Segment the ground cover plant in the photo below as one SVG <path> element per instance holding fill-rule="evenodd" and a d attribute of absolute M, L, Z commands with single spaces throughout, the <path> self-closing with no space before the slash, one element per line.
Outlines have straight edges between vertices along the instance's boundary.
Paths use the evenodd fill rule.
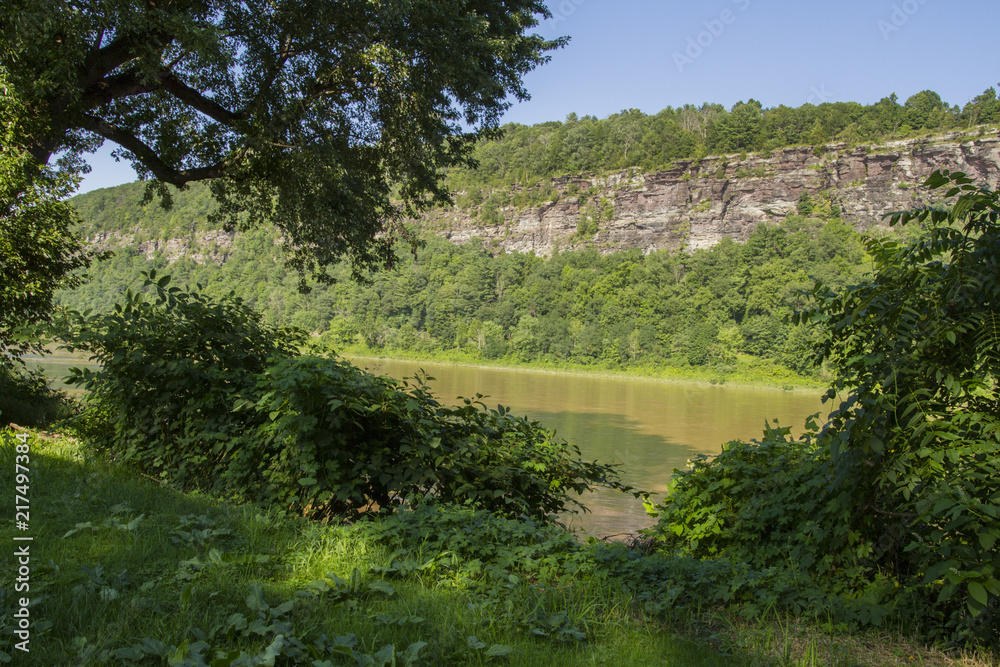
<path fill-rule="evenodd" d="M 699 600 L 719 566 L 687 558 L 649 557 L 624 545 L 583 544 L 563 529 L 534 521 L 504 518 L 473 508 L 431 508 L 338 525 L 291 519 L 281 513 L 223 502 L 202 494 L 183 494 L 91 453 L 78 441 L 67 436 L 19 431 L 27 439 L 32 475 L 31 664 L 126 665 L 566 665 L 599 664 L 652 665 L 953 665 L 980 667 L 986 660 L 956 660 L 889 633 L 848 635 L 802 618 L 789 619 L 769 612 L 760 623 L 729 617 L 711 595 Z M 0 663 L 27 664 L 11 640 L 14 574 L 6 567 L 0 573 Z M 14 431 L 0 432 L 0 466 L 12 469 Z M 0 540 L 22 533 L 7 520 L 0 524 Z M 642 590 L 648 600 L 663 600 L 658 610 L 637 599 Z M 675 595 L 690 582 L 692 595 Z"/>

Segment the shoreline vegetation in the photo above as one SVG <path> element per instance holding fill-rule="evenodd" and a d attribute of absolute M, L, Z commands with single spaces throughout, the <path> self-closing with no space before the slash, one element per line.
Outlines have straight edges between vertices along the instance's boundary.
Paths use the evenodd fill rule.
<path fill-rule="evenodd" d="M 782 367 L 764 360 L 742 355 L 738 358 L 735 366 L 721 371 L 709 368 L 671 366 L 667 365 L 615 368 L 556 362 L 521 362 L 513 360 L 487 360 L 461 350 L 442 351 L 434 353 L 399 350 L 377 350 L 357 345 L 331 351 L 307 342 L 303 349 L 311 353 L 330 354 L 351 361 L 355 359 L 375 361 L 379 360 L 447 365 L 462 367 L 615 378 L 619 379 L 653 381 L 681 384 L 712 385 L 784 391 L 811 392 L 824 391 L 829 384 L 820 380 L 799 375 Z M 34 366 L 44 366 L 46 359 L 57 360 L 61 366 L 68 360 L 79 359 L 85 362 L 83 356 L 67 353 L 52 345 L 45 348 L 51 353 L 46 355 L 30 354 L 22 358 Z"/>
<path fill-rule="evenodd" d="M 525 362 L 481 359 L 460 351 L 441 352 L 436 355 L 402 350 L 381 351 L 359 346 L 352 346 L 336 351 L 336 355 L 348 360 L 394 361 L 399 362 L 430 363 L 471 368 L 492 369 L 568 375 L 576 375 L 697 385 L 712 385 L 784 391 L 806 392 L 825 391 L 828 385 L 821 380 L 804 377 L 763 360 L 746 357 L 738 359 L 735 369 L 721 372 L 709 368 L 668 366 L 637 366 L 622 368 L 608 368 L 556 362 Z"/>

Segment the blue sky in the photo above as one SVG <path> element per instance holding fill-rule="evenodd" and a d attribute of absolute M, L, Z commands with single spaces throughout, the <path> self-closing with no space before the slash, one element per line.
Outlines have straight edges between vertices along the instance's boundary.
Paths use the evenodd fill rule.
<path fill-rule="evenodd" d="M 895 92 L 902 101 L 926 88 L 938 92 L 947 103 L 962 105 L 990 86 L 1000 84 L 1000 48 L 994 34 L 1000 22 L 999 0 L 707 0 L 548 0 L 554 18 L 543 22 L 536 31 L 547 37 L 571 36 L 569 46 L 553 53 L 551 62 L 526 76 L 525 85 L 533 99 L 516 105 L 506 114 L 506 121 L 528 124 L 564 119 L 569 112 L 603 117 L 633 107 L 652 114 L 668 106 L 713 102 L 730 107 L 738 101 L 756 98 L 766 107 L 840 101 L 872 103 Z M 131 167 L 109 158 L 110 144 L 90 160 L 94 169 L 83 181 L 81 192 L 135 180 Z"/>

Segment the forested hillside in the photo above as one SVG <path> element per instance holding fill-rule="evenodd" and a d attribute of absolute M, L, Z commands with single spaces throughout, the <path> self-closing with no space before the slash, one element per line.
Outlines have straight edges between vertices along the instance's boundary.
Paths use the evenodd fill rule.
<path fill-rule="evenodd" d="M 820 146 L 834 141 L 849 145 L 876 143 L 953 130 L 965 130 L 976 125 L 1000 123 L 1000 102 L 995 88 L 990 88 L 961 107 L 944 102 L 938 93 L 926 89 L 901 103 L 895 93 L 870 106 L 852 102 L 806 104 L 794 109 L 783 105 L 765 109 L 756 99 L 738 103 L 728 110 L 720 104 L 686 105 L 647 115 L 636 109 L 624 110 L 605 119 L 570 114 L 564 122 L 552 122 L 529 126 L 508 124 L 501 139 L 480 144 L 475 153 L 479 168 L 453 172 L 453 184 L 459 187 L 521 183 L 531 184 L 535 179 L 587 171 L 597 173 L 634 167 L 647 171 L 669 169 L 675 160 L 745 152 L 768 151 L 787 146 L 802 145 Z"/>
<path fill-rule="evenodd" d="M 206 221 L 214 205 L 207 188 L 196 185 L 176 196 L 173 210 L 141 206 L 142 183 L 88 193 L 73 199 L 86 222 L 80 232 L 91 243 L 116 255 L 92 269 L 90 283 L 60 297 L 62 305 L 106 311 L 124 290 L 140 285 L 142 270 L 171 271 L 179 283 L 201 283 L 212 296 L 233 290 L 272 321 L 303 327 L 332 348 L 526 363 L 569 364 L 609 368 L 666 366 L 710 368 L 723 378 L 741 362 L 757 357 L 808 374 L 806 331 L 789 326 L 788 317 L 799 302 L 796 292 L 820 281 L 837 288 L 860 278 L 867 264 L 856 226 L 868 209 L 867 226 L 909 196 L 906 175 L 915 176 L 927 161 L 972 154 L 986 179 L 995 176 L 994 138 L 971 151 L 957 143 L 886 154 L 878 148 L 832 160 L 819 145 L 834 140 L 846 145 L 903 138 L 1000 122 L 1000 102 L 992 87 L 960 109 L 927 90 L 901 103 L 893 95 L 874 105 L 839 103 L 765 109 L 752 100 L 727 110 L 716 104 L 664 110 L 654 116 L 631 110 L 602 120 L 587 116 L 529 127 L 508 125 L 502 137 L 477 145 L 478 171 L 450 171 L 448 181 L 458 195 L 453 213 L 470 221 L 464 231 L 440 227 L 442 218 L 414 222 L 427 246 L 413 256 L 402 246 L 397 269 L 370 276 L 371 285 L 353 283 L 348 266 L 336 268 L 336 286 L 314 285 L 310 295 L 299 294 L 300 277 L 286 268 L 281 239 L 268 228 L 232 234 Z M 691 201 L 675 204 L 694 218 L 715 216 L 721 230 L 693 242 L 690 219 L 674 220 L 671 213 L 643 213 L 643 202 L 680 196 L 646 178 L 644 187 L 597 176 L 628 168 L 638 174 L 671 167 L 673 160 L 716 154 L 771 150 L 798 144 L 816 145 L 816 160 L 787 152 L 728 165 L 721 157 L 702 175 L 696 162 L 680 177 Z M 549 258 L 511 250 L 513 244 L 474 238 L 485 224 L 506 239 L 514 233 L 509 212 L 540 204 L 547 215 L 575 220 L 567 251 L 557 241 Z M 644 228 L 643 215 L 668 216 L 663 232 L 672 240 L 657 247 L 702 247 L 694 252 L 654 250 L 638 232 L 631 247 L 627 230 Z M 781 211 L 738 194 L 757 190 L 776 192 Z M 597 233 L 617 214 L 623 244 Z M 851 207 L 852 226 L 841 220 L 840 202 Z M 790 170 L 770 180 L 767 170 L 788 163 Z M 457 246 L 430 232 L 469 241 Z M 827 181 L 847 190 L 825 190 Z M 613 253 L 619 247 L 643 248 Z"/>
<path fill-rule="evenodd" d="M 94 268 L 89 283 L 60 297 L 62 305 L 106 311 L 125 289 L 141 286 L 141 270 L 171 271 L 177 283 L 202 284 L 210 296 L 234 291 L 275 323 L 289 323 L 306 329 L 336 350 L 403 352 L 425 355 L 460 354 L 464 359 L 504 360 L 515 363 L 579 364 L 610 369 L 638 366 L 712 367 L 723 379 L 743 355 L 768 359 L 801 372 L 807 372 L 805 331 L 788 325 L 788 317 L 800 300 L 795 290 L 811 287 L 816 279 L 835 287 L 857 280 L 867 265 L 858 233 L 838 219 L 792 216 L 781 226 L 760 225 L 742 246 L 727 239 L 709 250 L 643 253 L 637 250 L 602 255 L 595 249 L 560 252 L 548 258 L 523 253 L 492 253 L 480 243 L 456 245 L 430 234 L 416 256 L 405 252 L 397 269 L 370 275 L 370 286 L 352 282 L 347 266 L 338 267 L 335 286 L 315 285 L 307 296 L 297 292 L 298 276 L 285 266 L 280 243 L 272 231 L 261 229 L 233 236 L 212 228 L 203 221 L 210 201 L 204 188 L 178 194 L 174 210 L 138 207 L 139 183 L 80 196 L 77 201 L 87 221 L 85 236 L 115 249 L 114 257 Z"/>

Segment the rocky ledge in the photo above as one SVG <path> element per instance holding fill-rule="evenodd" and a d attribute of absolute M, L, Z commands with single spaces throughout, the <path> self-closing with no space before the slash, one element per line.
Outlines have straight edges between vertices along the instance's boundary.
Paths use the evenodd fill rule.
<path fill-rule="evenodd" d="M 987 187 L 996 188 L 1000 179 L 1000 132 L 978 130 L 974 133 L 960 133 L 891 142 L 883 145 L 850 147 L 842 144 L 790 147 L 763 154 L 711 156 L 700 160 L 677 161 L 673 169 L 649 173 L 633 170 L 600 176 L 590 175 L 553 179 L 552 185 L 559 193 L 558 200 L 529 208 L 506 207 L 498 211 L 503 221 L 486 224 L 470 209 L 438 210 L 419 224 L 460 244 L 477 239 L 496 249 L 550 255 L 554 250 L 593 246 L 604 252 L 638 248 L 646 252 L 658 249 L 707 248 L 728 237 L 741 242 L 762 221 L 777 224 L 796 212 L 804 193 L 813 201 L 840 210 L 842 218 L 861 230 L 881 223 L 884 214 L 929 201 L 921 184 L 935 169 L 959 170 Z"/>

